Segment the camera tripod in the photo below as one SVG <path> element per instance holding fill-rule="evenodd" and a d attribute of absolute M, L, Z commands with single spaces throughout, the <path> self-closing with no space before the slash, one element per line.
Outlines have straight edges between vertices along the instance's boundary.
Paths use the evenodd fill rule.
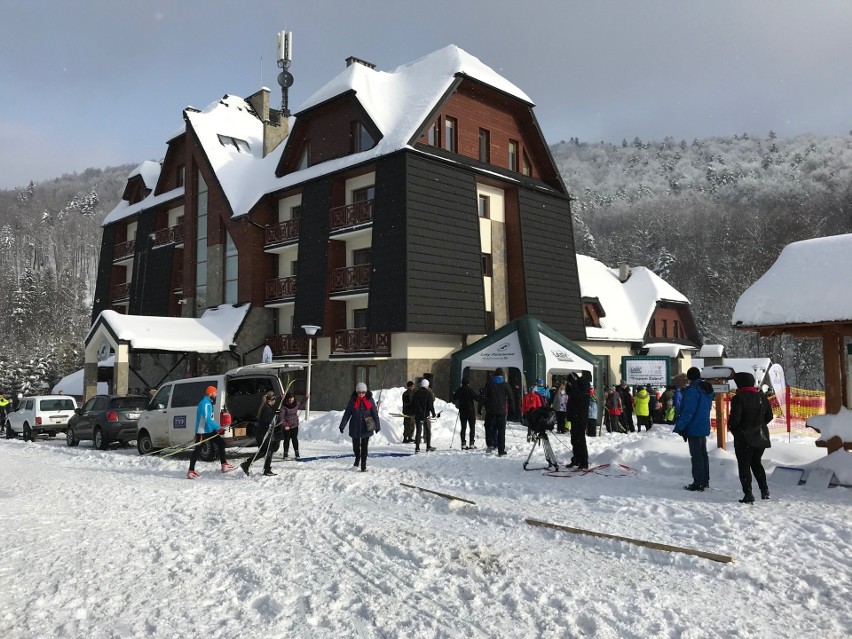
<path fill-rule="evenodd" d="M 530 471 L 541 470 L 551 470 L 558 471 L 559 469 L 557 461 L 546 432 L 535 432 L 533 445 L 527 458 L 523 465 L 524 470 Z M 547 462 L 547 466 L 531 468 L 527 467 L 537 446 L 541 445 Z"/>

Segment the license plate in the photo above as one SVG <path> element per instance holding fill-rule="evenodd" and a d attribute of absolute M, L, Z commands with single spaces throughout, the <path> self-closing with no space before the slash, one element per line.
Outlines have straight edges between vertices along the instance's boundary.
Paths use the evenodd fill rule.
<path fill-rule="evenodd" d="M 64 423 L 64 418 L 58 417 L 53 417 L 52 420 L 54 424 Z"/>
<path fill-rule="evenodd" d="M 140 416 L 140 413 L 136 412 L 134 413 L 128 413 L 127 412 L 126 417 L 131 420 L 138 420 Z"/>

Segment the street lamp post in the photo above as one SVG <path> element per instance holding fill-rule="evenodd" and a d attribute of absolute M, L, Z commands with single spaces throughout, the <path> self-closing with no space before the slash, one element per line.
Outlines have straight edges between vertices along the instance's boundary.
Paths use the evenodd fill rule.
<path fill-rule="evenodd" d="M 305 409 L 305 419 L 307 422 L 310 418 L 310 406 L 311 384 L 311 367 L 312 345 L 312 338 L 321 328 L 320 326 L 312 325 L 303 325 L 300 327 L 304 330 L 308 337 L 308 361 L 307 376 L 306 393 L 307 397 Z"/>

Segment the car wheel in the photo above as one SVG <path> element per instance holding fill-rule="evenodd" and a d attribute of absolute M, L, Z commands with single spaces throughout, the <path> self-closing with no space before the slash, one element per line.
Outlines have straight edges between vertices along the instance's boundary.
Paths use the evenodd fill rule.
<path fill-rule="evenodd" d="M 109 442 L 104 435 L 102 430 L 100 428 L 96 428 L 94 433 L 93 440 L 93 445 L 95 449 L 102 450 L 107 450 L 109 446 Z"/>
<path fill-rule="evenodd" d="M 24 441 L 26 441 L 30 440 L 34 442 L 35 440 L 31 430 L 28 424 L 24 424 L 23 429 L 23 437 Z"/>
<path fill-rule="evenodd" d="M 137 449 L 140 455 L 145 455 L 153 453 L 155 450 L 150 435 L 145 431 L 141 431 L 137 437 Z"/>
<path fill-rule="evenodd" d="M 79 444 L 79 440 L 76 438 L 76 434 L 73 428 L 69 427 L 66 434 L 66 442 L 67 446 L 71 447 L 75 447 Z"/>
<path fill-rule="evenodd" d="M 14 432 L 11 427 L 8 423 L 5 426 L 5 435 L 6 439 L 13 439 L 15 436 Z"/>
<path fill-rule="evenodd" d="M 200 457 L 203 461 L 207 462 L 211 462 L 218 458 L 218 451 L 216 447 L 209 440 L 200 444 Z"/>

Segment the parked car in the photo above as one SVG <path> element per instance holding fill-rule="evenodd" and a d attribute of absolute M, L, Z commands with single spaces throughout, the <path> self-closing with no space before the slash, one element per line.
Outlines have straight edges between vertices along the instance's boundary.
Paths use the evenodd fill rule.
<path fill-rule="evenodd" d="M 251 365 L 232 370 L 225 374 L 190 378 L 169 382 L 160 387 L 139 419 L 136 436 L 138 452 L 144 455 L 160 449 L 193 443 L 195 432 L 196 409 L 208 386 L 215 386 L 218 391 L 214 408 L 214 415 L 218 423 L 226 428 L 224 439 L 226 446 L 243 446 L 256 441 L 257 415 L 262 396 L 270 390 L 280 397 L 284 394 L 285 387 L 281 379 L 281 375 L 291 379 L 295 372 L 304 368 L 301 364 L 289 363 L 285 364 L 271 363 Z M 210 461 L 216 456 L 216 448 L 210 443 L 201 443 L 201 459 Z M 223 420 L 226 412 L 229 417 Z M 230 425 L 225 425 L 230 419 Z"/>
<path fill-rule="evenodd" d="M 45 396 L 28 396 L 21 399 L 16 410 L 8 414 L 5 425 L 5 432 L 7 440 L 13 438 L 20 434 L 26 440 L 35 441 L 35 436 L 45 434 L 51 437 L 55 437 L 57 433 L 66 431 L 69 419 L 73 416 L 77 404 L 73 397 L 62 395 L 47 395 Z"/>
<path fill-rule="evenodd" d="M 147 406 L 149 398 L 142 395 L 114 396 L 108 395 L 96 395 L 88 400 L 82 407 L 76 409 L 69 421 L 66 436 L 67 446 L 77 446 L 82 440 L 92 440 L 95 448 L 106 451 L 112 443 L 118 442 L 123 446 L 136 439 L 137 425 L 141 414 Z"/>

